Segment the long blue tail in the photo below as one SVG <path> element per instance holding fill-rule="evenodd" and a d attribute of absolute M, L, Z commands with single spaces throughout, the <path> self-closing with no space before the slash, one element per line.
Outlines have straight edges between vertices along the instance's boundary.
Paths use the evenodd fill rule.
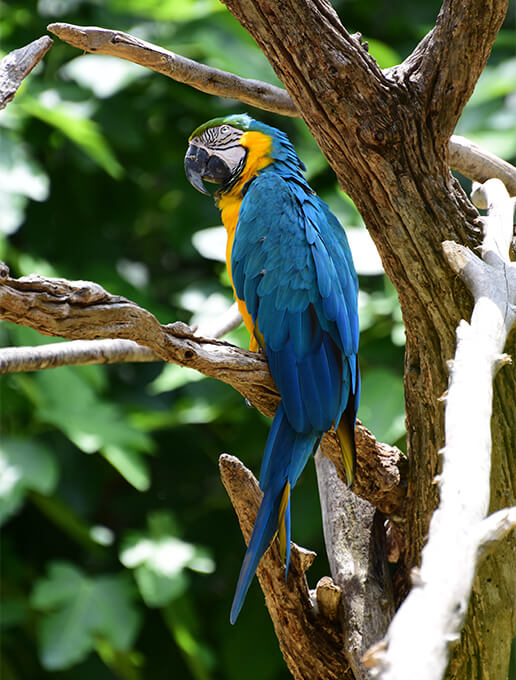
<path fill-rule="evenodd" d="M 243 604 L 251 582 L 261 558 L 267 549 L 275 534 L 279 531 L 280 549 L 285 560 L 285 567 L 287 573 L 290 556 L 290 493 L 318 442 L 321 436 L 321 432 L 312 432 L 305 434 L 296 432 L 289 423 L 284 412 L 281 402 L 273 421 L 266 444 L 260 476 L 260 487 L 264 493 L 241 569 L 230 614 L 231 624 L 235 623 Z"/>

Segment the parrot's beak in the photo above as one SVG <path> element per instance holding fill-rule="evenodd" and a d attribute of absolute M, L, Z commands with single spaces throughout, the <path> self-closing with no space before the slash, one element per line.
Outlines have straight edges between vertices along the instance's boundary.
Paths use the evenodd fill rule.
<path fill-rule="evenodd" d="M 221 184 L 225 184 L 231 177 L 231 172 L 225 161 L 217 155 L 210 155 L 205 149 L 194 144 L 189 145 L 185 158 L 184 165 L 187 178 L 194 188 L 206 195 L 210 195 L 203 184 L 203 180 Z"/>
<path fill-rule="evenodd" d="M 204 186 L 203 182 L 203 178 L 209 156 L 208 152 L 206 150 L 191 144 L 187 150 L 184 161 L 185 172 L 188 180 L 192 186 L 205 195 L 210 195 Z"/>

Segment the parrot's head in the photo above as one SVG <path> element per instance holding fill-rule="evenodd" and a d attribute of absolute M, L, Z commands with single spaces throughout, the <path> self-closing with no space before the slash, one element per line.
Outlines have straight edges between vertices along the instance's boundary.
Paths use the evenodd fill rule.
<path fill-rule="evenodd" d="M 192 186 L 204 194 L 209 195 L 202 180 L 220 184 L 219 193 L 223 193 L 231 188 L 239 178 L 245 166 L 248 148 L 241 143 L 242 138 L 249 129 L 253 120 L 247 115 L 238 114 L 221 118 L 212 119 L 197 128 L 189 138 L 189 145 L 184 162 L 186 175 Z"/>

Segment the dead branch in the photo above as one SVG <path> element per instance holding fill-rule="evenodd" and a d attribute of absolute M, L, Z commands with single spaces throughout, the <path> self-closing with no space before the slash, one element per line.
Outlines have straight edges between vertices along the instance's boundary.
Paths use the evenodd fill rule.
<path fill-rule="evenodd" d="M 285 581 L 285 572 L 276 541 L 273 542 L 258 565 L 257 574 L 283 655 L 292 674 L 298 680 L 315 677 L 319 680 L 353 680 L 352 670 L 346 670 L 346 663 L 343 651 L 344 640 L 338 622 L 322 616 L 311 597 L 305 576 L 305 572 L 315 559 L 315 553 L 303 549 L 292 543 L 291 562 L 287 581 Z M 224 453 L 219 460 L 221 477 L 236 512 L 246 544 L 250 537 L 262 495 L 254 475 L 237 459 Z"/>
<path fill-rule="evenodd" d="M 223 97 L 237 99 L 247 104 L 288 116 L 297 116 L 296 108 L 285 91 L 275 86 L 260 81 L 242 78 L 236 75 L 203 65 L 123 32 L 95 27 L 85 27 L 62 23 L 53 23 L 46 28 L 61 39 L 82 51 L 113 56 L 128 60 L 207 93 Z"/>
<path fill-rule="evenodd" d="M 71 346 L 71 356 L 80 353 L 85 364 L 92 355 L 103 361 L 108 353 L 113 361 L 119 361 L 128 349 L 146 360 L 162 360 L 193 368 L 206 375 L 226 382 L 236 389 L 265 415 L 272 416 L 276 410 L 279 398 L 265 358 L 262 354 L 241 349 L 219 339 L 198 337 L 192 329 L 180 322 L 164 326 L 149 312 L 123 297 L 111 295 L 96 283 L 46 278 L 35 275 L 15 279 L 10 277 L 8 267 L 0 262 L 0 318 L 33 328 L 42 334 L 74 340 L 91 340 L 89 347 L 84 344 Z M 368 430 L 359 424 L 356 431 L 358 454 L 357 476 L 353 488 L 359 495 L 363 495 L 388 515 L 397 512 L 404 496 L 404 486 L 401 482 L 404 468 L 404 458 L 398 449 L 377 442 Z M 339 474 L 345 480 L 345 473 L 334 432 L 324 436 L 324 449 L 335 462 Z M 2 372 L 11 372 L 10 349 L 0 355 Z M 53 360 L 44 354 L 38 347 L 37 356 L 42 361 Z M 108 339 L 106 348 L 98 339 Z M 112 345 L 113 339 L 124 344 Z M 18 362 L 15 351 L 12 361 Z M 145 349 L 137 349 L 134 343 Z"/>
<path fill-rule="evenodd" d="M 109 364 L 125 362 L 156 362 L 161 360 L 153 351 L 130 340 L 101 339 L 103 340 L 78 340 L 61 343 L 53 343 L 31 347 L 10 347 L 0 348 L 0 374 L 4 374 L 20 372 L 28 372 L 65 366 L 80 365 Z"/>
<path fill-rule="evenodd" d="M 51 47 L 53 42 L 48 36 L 44 36 L 8 54 L 0 61 L 0 110 L 4 108 L 14 97 L 23 80 L 41 60 Z"/>
<path fill-rule="evenodd" d="M 151 69 L 177 81 L 184 83 L 209 94 L 235 99 L 249 105 L 285 116 L 299 117 L 299 111 L 289 94 L 283 89 L 261 81 L 242 78 L 231 73 L 208 67 L 123 32 L 95 27 L 86 27 L 63 23 L 52 23 L 47 29 L 65 42 L 85 52 L 107 55 L 124 59 Z M 503 181 L 511 195 L 516 195 L 516 168 L 462 137 L 452 135 L 448 148 L 450 166 L 471 180 L 482 182 L 491 177 L 496 177 Z"/>
<path fill-rule="evenodd" d="M 515 525 L 514 509 L 502 511 L 487 519 L 490 497 L 492 387 L 494 376 L 501 362 L 507 363 L 502 353 L 508 334 L 516 322 L 516 264 L 509 261 L 509 251 L 513 230 L 512 224 L 513 204 L 500 180 L 493 179 L 484 184 L 481 191 L 488 209 L 488 216 L 484 221 L 484 237 L 481 260 L 471 250 L 452 242 L 443 242 L 443 249 L 450 265 L 464 281 L 473 294 L 475 302 L 470 325 L 462 319 L 457 330 L 457 349 L 451 368 L 445 415 L 445 446 L 442 451 L 443 463 L 439 479 L 440 503 L 431 520 L 428 543 L 423 550 L 421 565 L 411 592 L 393 619 L 386 637 L 386 648 L 376 651 L 377 669 L 382 680 L 440 680 L 446 671 L 449 645 L 460 637 L 476 570 L 483 546 L 506 534 Z"/>

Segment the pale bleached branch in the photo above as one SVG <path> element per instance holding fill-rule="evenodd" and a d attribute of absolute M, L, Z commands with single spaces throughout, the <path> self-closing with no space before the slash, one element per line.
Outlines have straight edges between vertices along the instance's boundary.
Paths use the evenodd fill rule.
<path fill-rule="evenodd" d="M 52 23 L 47 29 L 65 42 L 85 52 L 108 55 L 131 61 L 209 94 L 237 100 L 257 108 L 292 117 L 300 116 L 295 104 L 288 93 L 283 89 L 261 81 L 239 77 L 232 73 L 209 67 L 123 32 L 96 27 L 79 26 L 65 23 Z M 516 195 L 516 168 L 461 136 L 452 136 L 449 142 L 449 160 L 451 167 L 472 180 L 482 182 L 489 178 L 500 178 L 511 195 Z"/>
<path fill-rule="evenodd" d="M 13 51 L 5 56 L 0 62 L 0 110 L 4 108 L 14 97 L 23 80 L 41 60 L 51 47 L 53 42 L 48 36 L 44 36 L 23 47 Z"/>
<path fill-rule="evenodd" d="M 100 351 L 103 346 L 98 344 L 99 338 L 131 341 L 153 352 L 152 360 L 159 359 L 195 369 L 206 375 L 226 382 L 236 389 L 265 415 L 272 416 L 277 408 L 279 398 L 264 355 L 238 348 L 222 340 L 197 336 L 193 330 L 181 322 L 163 325 L 149 312 L 123 297 L 111 295 L 100 286 L 91 282 L 46 278 L 36 275 L 16 279 L 10 277 L 8 267 L 0 262 L 0 319 L 31 327 L 43 334 L 74 340 L 93 340 L 90 350 Z M 386 513 L 396 513 L 403 499 L 405 487 L 400 483 L 403 473 L 403 456 L 398 449 L 377 442 L 368 430 L 357 424 L 356 434 L 358 453 L 357 473 L 353 488 L 356 493 L 365 497 Z M 328 452 L 338 450 L 335 433 L 331 432 L 324 436 L 323 445 Z M 341 455 L 333 457 L 339 474 L 346 479 Z M 9 373 L 9 365 L 4 356 L 2 370 Z M 126 345 L 121 345 L 119 350 L 112 350 L 113 361 L 117 351 L 125 351 Z M 87 355 L 87 345 L 81 345 Z M 146 351 L 146 358 L 152 358 Z M 133 347 L 135 354 L 140 351 Z"/>
<path fill-rule="evenodd" d="M 493 379 L 503 359 L 503 350 L 508 335 L 516 320 L 516 264 L 509 261 L 509 248 L 512 236 L 512 202 L 502 183 L 492 178 L 481 189 L 489 215 L 484 221 L 483 260 L 463 246 L 449 242 L 443 244 L 445 256 L 473 293 L 475 302 L 470 324 L 461 321 L 457 330 L 457 346 L 454 360 L 450 364 L 450 379 L 445 412 L 445 446 L 442 452 L 443 464 L 439 479 L 440 503 L 431 520 L 428 542 L 422 553 L 421 566 L 414 578 L 414 586 L 392 621 L 385 639 L 386 646 L 374 650 L 379 677 L 384 680 L 441 680 L 447 667 L 450 643 L 459 639 L 481 550 L 487 542 L 500 538 L 514 525 L 514 510 L 507 511 L 509 518 L 502 514 L 486 519 L 490 500 L 491 426 Z"/>
<path fill-rule="evenodd" d="M 52 343 L 38 346 L 14 347 L 0 348 L 0 374 L 4 374 L 20 372 L 28 372 L 65 366 L 101 364 L 109 364 L 125 362 L 156 362 L 162 360 L 151 349 L 141 346 L 130 340 L 101 339 L 103 340 L 77 340 L 68 342 Z"/>
<path fill-rule="evenodd" d="M 205 337 L 219 338 L 223 337 L 232 330 L 239 326 L 242 321 L 242 317 L 238 308 L 238 304 L 235 302 L 222 314 L 215 320 L 202 324 L 196 333 Z"/>
<path fill-rule="evenodd" d="M 504 160 L 477 145 L 467 138 L 457 135 L 453 135 L 450 140 L 449 147 L 449 160 L 450 166 L 471 180 L 482 183 L 492 178 L 500 179 L 504 184 L 510 196 L 516 196 L 516 168 Z"/>
<path fill-rule="evenodd" d="M 477 541 L 479 553 L 479 558 L 481 558 L 495 546 L 497 542 L 506 537 L 508 533 L 516 529 L 516 506 L 500 510 L 485 518 L 480 524 L 478 528 L 478 532 Z"/>

